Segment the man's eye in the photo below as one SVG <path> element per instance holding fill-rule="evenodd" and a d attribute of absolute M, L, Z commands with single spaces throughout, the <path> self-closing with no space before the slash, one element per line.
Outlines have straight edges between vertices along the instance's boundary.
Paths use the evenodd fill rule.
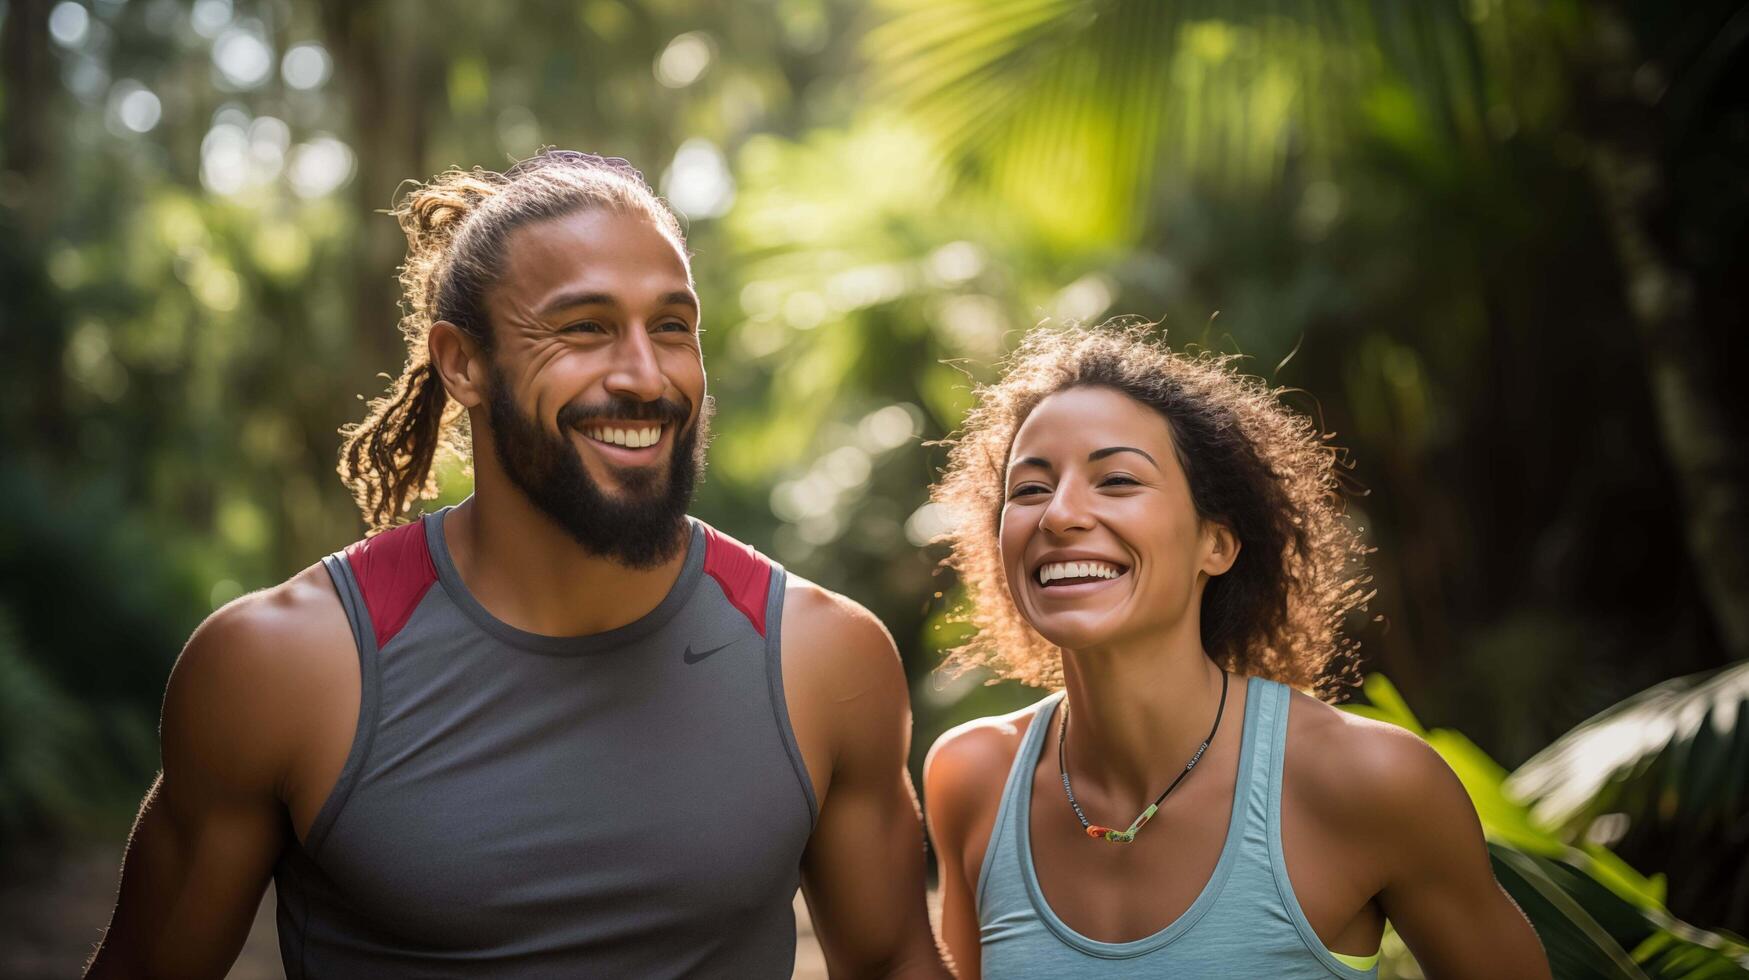
<path fill-rule="evenodd" d="M 562 332 L 570 333 L 577 332 L 602 332 L 604 329 L 599 322 L 591 320 L 586 320 L 569 324 L 562 328 Z"/>
<path fill-rule="evenodd" d="M 676 321 L 668 321 L 659 325 L 656 329 L 660 332 L 677 332 L 692 333 L 692 328 L 687 322 L 675 320 Z"/>

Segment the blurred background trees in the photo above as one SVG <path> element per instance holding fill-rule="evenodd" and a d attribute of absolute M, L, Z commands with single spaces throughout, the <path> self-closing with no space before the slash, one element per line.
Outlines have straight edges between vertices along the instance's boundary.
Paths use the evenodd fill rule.
<path fill-rule="evenodd" d="M 1159 317 L 1172 341 L 1237 352 L 1333 432 L 1354 463 L 1352 512 L 1376 543 L 1374 619 L 1354 622 L 1369 670 L 1389 674 L 1427 724 L 1454 729 L 1512 769 L 1591 716 L 1667 680 L 1547 750 L 1510 785 L 1563 840 L 1613 845 L 1632 867 L 1667 884 L 1670 911 L 1699 926 L 1749 931 L 1749 776 L 1741 665 L 1749 654 L 1749 489 L 1742 362 L 1749 182 L 1749 15 L 1741 4 L 1478 0 L 1421 3 L 1000 0 L 758 0 L 735 4 L 590 0 L 509 8 L 435 0 L 0 0 L 0 643 L 0 855 L 46 835 L 72 839 L 122 820 L 157 764 L 152 728 L 168 667 L 192 626 L 219 603 L 282 578 L 362 533 L 333 470 L 338 430 L 401 364 L 393 274 L 402 246 L 387 209 L 400 182 L 452 165 L 496 167 L 549 143 L 628 157 L 686 216 L 702 296 L 719 433 L 697 512 L 808 576 L 868 604 L 894 631 L 913 679 L 917 757 L 951 723 L 1028 702 L 1037 692 L 932 672 L 958 631 L 924 492 L 976 380 L 1023 330 L 1046 318 Z M 446 501 L 468 492 L 453 460 L 443 482 Z"/>

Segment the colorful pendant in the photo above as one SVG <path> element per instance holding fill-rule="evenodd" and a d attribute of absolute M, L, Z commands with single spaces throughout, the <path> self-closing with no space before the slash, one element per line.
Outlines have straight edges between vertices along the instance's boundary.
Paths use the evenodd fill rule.
<path fill-rule="evenodd" d="M 1122 831 L 1098 825 L 1090 825 L 1085 828 L 1089 837 L 1120 844 L 1133 842 L 1138 832 L 1151 818 L 1157 811 L 1157 805 L 1150 805 L 1136 820 L 1129 829 Z"/>
<path fill-rule="evenodd" d="M 1166 789 L 1136 819 L 1128 829 L 1122 831 L 1091 823 L 1087 818 L 1074 794 L 1067 769 L 1065 748 L 1068 723 L 1068 705 L 1064 703 L 1057 747 L 1060 776 L 1068 802 L 1090 838 L 1121 844 L 1132 843 L 1138 832 L 1156 813 L 1160 804 L 1198 764 L 1218 732 L 1227 697 L 1229 676 L 1223 668 L 1221 695 L 1214 722 L 1208 737 L 1200 745 L 1184 768 Z"/>

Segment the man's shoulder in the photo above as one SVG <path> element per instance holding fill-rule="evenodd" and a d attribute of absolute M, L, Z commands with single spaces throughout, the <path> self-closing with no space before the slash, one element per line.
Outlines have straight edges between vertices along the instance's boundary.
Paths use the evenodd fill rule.
<path fill-rule="evenodd" d="M 857 602 L 791 573 L 786 580 L 782 624 L 785 672 L 795 669 L 826 682 L 835 677 L 859 688 L 876 677 L 890 680 L 896 670 L 903 690 L 903 676 L 894 640 L 877 616 Z"/>
<path fill-rule="evenodd" d="M 333 639 L 342 634 L 348 639 L 346 654 L 355 659 L 350 640 L 352 632 L 326 567 L 317 562 L 279 584 L 247 594 L 218 609 L 198 627 L 178 664 L 178 668 L 219 669 L 223 665 L 272 671 L 282 662 L 293 669 L 313 656 L 320 657 Z"/>
<path fill-rule="evenodd" d="M 806 631 L 847 630 L 866 641 L 879 639 L 891 645 L 891 638 L 885 627 L 875 615 L 858 602 L 790 572 L 785 581 L 784 622 L 786 629 L 792 625 Z"/>
<path fill-rule="evenodd" d="M 786 582 L 780 635 L 783 684 L 791 721 L 822 803 L 842 785 L 878 785 L 903 770 L 910 732 L 908 685 L 903 665 L 891 637 L 877 618 L 856 602 L 793 575 Z"/>
<path fill-rule="evenodd" d="M 172 670 L 163 708 L 163 738 L 167 767 L 173 758 L 193 763 L 234 785 L 278 775 L 297 754 L 318 704 L 353 691 L 354 700 L 359 683 L 358 655 L 349 624 L 325 569 L 318 563 L 280 584 L 234 600 L 212 614 L 195 631 Z"/>

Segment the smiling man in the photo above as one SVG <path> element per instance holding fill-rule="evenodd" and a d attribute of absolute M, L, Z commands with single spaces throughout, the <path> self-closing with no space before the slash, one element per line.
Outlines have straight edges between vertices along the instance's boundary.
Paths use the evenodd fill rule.
<path fill-rule="evenodd" d="M 920 821 L 905 766 L 910 722 L 903 674 L 889 635 L 867 611 L 785 571 L 686 513 L 703 460 L 710 411 L 689 258 L 678 222 L 625 162 L 549 150 L 502 173 L 453 171 L 413 190 L 397 212 L 410 244 L 404 274 L 408 368 L 347 438 L 340 469 L 376 533 L 277 586 L 226 605 L 196 631 L 171 676 L 162 719 L 163 772 L 146 799 L 129 845 L 117 909 L 90 976 L 222 976 L 238 951 L 269 878 L 277 882 L 280 943 L 288 976 L 789 976 L 794 958 L 793 895 L 802 886 L 834 974 L 946 976 L 927 923 Z M 464 504 L 397 526 L 411 502 L 429 493 L 431 462 L 465 415 L 476 489 Z"/>

